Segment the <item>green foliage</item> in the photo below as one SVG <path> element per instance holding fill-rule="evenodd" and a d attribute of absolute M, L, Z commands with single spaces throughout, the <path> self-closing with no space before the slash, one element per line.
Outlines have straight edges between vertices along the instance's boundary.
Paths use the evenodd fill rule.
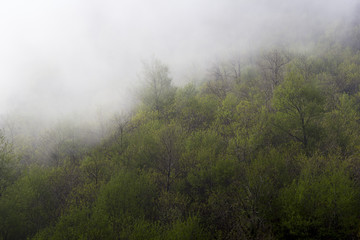
<path fill-rule="evenodd" d="M 360 120 L 360 116 L 358 111 L 354 97 L 352 97 L 346 94 L 339 95 L 339 97 L 336 105 L 334 109 L 326 114 L 326 119 L 324 122 L 324 126 L 328 135 L 326 140 L 324 143 L 325 147 L 329 149 L 329 151 L 340 150 L 343 156 L 349 156 L 357 151 L 358 139 L 360 129 L 359 128 L 358 121 Z"/>
<path fill-rule="evenodd" d="M 2 212 L 0 222 L 1 236 L 6 239 L 21 239 L 33 235 L 42 228 L 46 227 L 55 222 L 60 215 L 66 196 L 66 183 L 61 175 L 61 171 L 55 170 L 44 170 L 34 166 L 33 168 L 29 169 L 29 173 L 19 179 L 5 191 L 0 200 L 0 211 Z"/>
<path fill-rule="evenodd" d="M 207 168 L 215 163 L 219 156 L 224 150 L 226 146 L 223 140 L 216 131 L 210 130 L 201 131 L 195 132 L 191 135 L 185 140 L 185 148 L 182 155 L 182 163 L 185 165 L 187 172 Z"/>
<path fill-rule="evenodd" d="M 231 124 L 234 132 L 233 138 L 229 140 L 228 153 L 234 156 L 241 161 L 249 161 L 253 157 L 253 153 L 262 145 L 268 134 L 267 125 L 267 115 L 265 108 L 258 103 L 256 99 L 252 99 L 251 101 L 245 100 L 240 101 L 237 105 L 235 112 L 235 117 Z"/>
<path fill-rule="evenodd" d="M 92 223 L 90 217 L 90 209 L 84 208 L 81 209 L 77 208 L 70 208 L 68 214 L 63 214 L 54 229 L 50 229 L 42 233 L 35 237 L 35 239 L 65 239 L 96 239 L 88 235 L 94 231 L 92 227 L 96 227 Z M 99 225 L 100 228 L 104 226 Z"/>
<path fill-rule="evenodd" d="M 346 163 L 341 161 L 335 156 L 330 156 L 326 158 L 315 156 L 310 159 L 304 159 L 305 163 L 299 179 L 295 180 L 287 187 L 283 189 L 279 199 L 281 205 L 283 205 L 281 220 L 285 233 L 289 236 L 295 236 L 308 239 L 341 238 L 349 238 L 355 234 L 354 230 L 358 225 L 359 191 L 350 178 L 346 170 Z"/>
<path fill-rule="evenodd" d="M 173 240 L 191 240 L 212 239 L 210 234 L 208 233 L 201 227 L 199 218 L 197 217 L 190 217 L 183 221 L 177 221 L 177 222 L 173 224 L 172 229 L 169 230 L 167 234 L 166 239 Z"/>
<path fill-rule="evenodd" d="M 95 151 L 94 153 L 89 156 L 85 157 L 82 161 L 80 167 L 80 169 L 84 174 L 88 180 L 92 182 L 96 185 L 103 181 L 105 181 L 109 179 L 111 175 L 111 169 L 112 165 L 104 154 L 98 151 Z"/>
<path fill-rule="evenodd" d="M 98 198 L 95 211 L 95 218 L 103 219 L 104 215 L 108 223 L 111 227 L 114 234 L 117 235 L 122 234 L 128 227 L 132 226 L 140 219 L 152 219 L 154 211 L 153 207 L 156 194 L 155 187 L 151 180 L 148 176 L 142 174 L 138 174 L 128 171 L 121 171 L 105 185 Z"/>
<path fill-rule="evenodd" d="M 312 81 L 310 82 L 306 81 L 302 75 L 294 71 L 288 73 L 283 83 L 276 89 L 274 97 L 274 106 L 277 111 L 275 115 L 274 126 L 288 135 L 293 139 L 302 143 L 306 151 L 307 151 L 316 144 L 320 135 L 320 130 L 317 122 L 322 117 L 324 100 L 321 92 L 318 86 Z"/>
<path fill-rule="evenodd" d="M 195 131 L 198 129 L 205 129 L 209 127 L 214 118 L 217 107 L 218 102 L 214 99 L 208 96 L 200 96 L 198 91 L 194 85 L 191 84 L 186 86 L 182 89 L 178 89 L 175 99 L 176 119 L 187 131 Z"/>

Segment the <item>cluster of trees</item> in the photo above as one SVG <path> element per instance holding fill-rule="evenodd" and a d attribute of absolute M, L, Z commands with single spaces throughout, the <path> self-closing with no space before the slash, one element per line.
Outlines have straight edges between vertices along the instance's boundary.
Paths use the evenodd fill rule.
<path fill-rule="evenodd" d="M 0 239 L 235 239 L 356 239 L 360 234 L 360 50 L 350 40 L 333 42 L 324 41 L 319 48 L 311 54 L 298 54 L 276 49 L 259 54 L 257 59 L 221 63 L 212 68 L 206 82 L 177 87 L 172 84 L 167 66 L 156 60 L 145 66 L 144 75 L 147 85 L 141 97 L 142 102 L 130 117 L 119 118 L 111 134 L 95 146 L 78 146 L 76 138 L 64 135 L 57 143 L 54 133 L 47 136 L 54 141 L 50 148 L 40 151 L 16 151 L 1 133 L 0 142 Z M 23 165 L 23 158 L 34 159 Z M 41 155 L 41 161 L 35 161 Z"/>

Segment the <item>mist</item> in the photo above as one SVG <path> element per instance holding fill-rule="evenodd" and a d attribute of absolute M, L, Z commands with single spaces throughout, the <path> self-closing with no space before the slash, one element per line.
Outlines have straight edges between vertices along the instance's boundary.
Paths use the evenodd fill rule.
<path fill-rule="evenodd" d="M 281 0 L 267 1 L 263 0 L 249 1 L 226 0 L 222 1 L 208 0 L 182 1 L 106 0 L 102 1 L 82 0 L 47 1 L 43 0 L 26 1 L 22 0 L 0 1 L 0 82 L 0 115 L 18 115 L 31 117 L 39 122 L 54 121 L 71 116 L 78 120 L 87 120 L 96 116 L 109 116 L 113 113 L 127 111 L 133 106 L 135 100 L 134 93 L 141 84 L 141 74 L 142 62 L 155 56 L 169 66 L 175 84 L 182 85 L 194 78 L 201 78 L 209 65 L 215 60 L 238 54 L 245 54 L 259 48 L 268 48 L 291 44 L 298 47 L 307 47 L 317 35 L 326 31 L 340 22 L 348 21 L 356 4 L 356 0 L 332 1 L 320 0 L 316 1 L 304 0 L 289 1 Z"/>

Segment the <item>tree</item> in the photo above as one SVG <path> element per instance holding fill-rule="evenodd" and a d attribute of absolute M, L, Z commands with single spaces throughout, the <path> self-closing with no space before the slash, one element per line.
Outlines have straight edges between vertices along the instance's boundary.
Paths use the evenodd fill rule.
<path fill-rule="evenodd" d="M 20 178 L 13 184 L 7 188 L 0 200 L 0 239 L 25 239 L 34 235 L 41 229 L 47 227 L 56 222 L 62 211 L 66 201 L 67 195 L 69 193 L 68 180 L 61 170 L 42 169 L 38 167 L 32 167 L 25 175 Z"/>
<path fill-rule="evenodd" d="M 359 112 L 357 109 L 355 98 L 344 93 L 335 99 L 337 99 L 335 107 L 332 111 L 326 113 L 324 118 L 323 125 L 326 131 L 326 138 L 323 145 L 325 149 L 330 152 L 335 152 L 339 150 L 341 152 L 342 156 L 347 157 L 352 155 L 358 151 L 358 147 L 360 128 L 359 124 L 360 116 Z"/>
<path fill-rule="evenodd" d="M 276 49 L 264 53 L 260 59 L 259 63 L 260 69 L 263 79 L 265 82 L 265 90 L 268 100 L 271 99 L 274 89 L 283 81 L 284 68 L 290 61 L 291 59 L 289 54 L 282 50 Z"/>
<path fill-rule="evenodd" d="M 77 165 L 80 158 L 83 153 L 84 148 L 86 143 L 90 145 L 88 141 L 91 141 L 91 137 L 84 130 L 77 126 L 75 126 L 69 122 L 65 121 L 61 122 L 52 128 L 40 135 L 39 145 L 36 150 L 38 155 L 38 162 L 41 162 L 42 164 L 54 166 L 60 166 L 64 164 L 65 160 L 69 160 L 72 164 Z"/>
<path fill-rule="evenodd" d="M 344 57 L 344 61 L 339 64 L 337 71 L 338 72 L 336 82 L 337 87 L 341 93 L 342 92 L 347 93 L 347 94 L 352 95 L 358 92 L 359 90 L 360 80 L 360 70 L 359 66 L 360 60 L 360 53 L 354 54 L 351 51 L 347 50 L 343 51 L 345 56 Z"/>
<path fill-rule="evenodd" d="M 81 163 L 80 168 L 84 173 L 86 177 L 96 185 L 98 185 L 100 182 L 108 179 L 110 174 L 109 174 L 111 166 L 105 154 L 99 151 L 94 151 L 94 153 L 90 154 L 83 159 Z"/>
<path fill-rule="evenodd" d="M 164 116 L 166 107 L 167 106 L 172 103 L 174 99 L 175 89 L 172 84 L 172 80 L 169 75 L 169 70 L 167 66 L 157 59 L 153 59 L 152 61 L 148 62 L 144 62 L 144 69 L 142 75 L 142 77 L 147 85 L 144 92 L 141 97 L 142 102 L 152 110 L 156 111 L 160 116 Z"/>
<path fill-rule="evenodd" d="M 173 180 L 177 178 L 181 173 L 180 164 L 180 159 L 183 148 L 183 136 L 182 129 L 172 123 L 171 125 L 165 126 L 159 131 L 159 146 L 160 152 L 159 156 L 155 161 L 155 169 L 158 170 L 165 180 L 165 187 L 166 191 L 169 191 Z"/>
<path fill-rule="evenodd" d="M 240 160 L 250 160 L 251 154 L 257 147 L 266 134 L 264 126 L 264 109 L 262 106 L 262 101 L 257 96 L 253 96 L 247 100 L 241 100 L 231 93 L 229 93 L 222 103 L 221 109 L 219 108 L 214 126 L 217 130 L 228 142 L 228 153 L 235 156 Z"/>
<path fill-rule="evenodd" d="M 285 132 L 294 139 L 302 143 L 305 150 L 307 151 L 309 143 L 319 135 L 317 132 L 318 128 L 316 120 L 323 115 L 323 103 L 324 105 L 323 97 L 320 90 L 314 81 L 306 81 L 302 75 L 294 71 L 288 73 L 283 83 L 276 89 L 274 97 L 274 106 L 276 111 L 275 118 L 273 123 L 275 127 Z"/>
<path fill-rule="evenodd" d="M 200 219 L 197 217 L 189 217 L 183 221 L 178 221 L 172 225 L 172 227 L 167 233 L 166 239 L 173 240 L 192 240 L 213 239 L 210 234 L 205 231 L 200 224 Z"/>
<path fill-rule="evenodd" d="M 349 175 L 347 170 L 348 166 L 347 162 L 342 160 L 336 156 L 320 157 L 322 156 L 315 156 L 309 159 L 305 158 L 305 162 L 299 178 L 286 187 L 282 189 L 279 198 L 279 203 L 282 207 L 280 214 L 280 219 L 284 232 L 283 238 L 288 239 L 354 239 L 357 233 L 359 224 L 359 191 Z"/>
<path fill-rule="evenodd" d="M 120 237 L 120 239 L 128 239 L 127 235 L 131 233 L 129 230 L 141 220 L 150 220 L 154 215 L 153 211 L 154 207 L 154 202 L 156 191 L 154 185 L 148 175 L 138 174 L 135 172 L 127 170 L 128 171 L 121 171 L 108 182 L 104 187 L 97 200 L 94 218 L 94 221 L 102 221 L 102 219 L 106 219 L 111 227 L 114 235 Z"/>
<path fill-rule="evenodd" d="M 189 132 L 195 131 L 198 129 L 204 129 L 209 127 L 212 122 L 214 118 L 218 103 L 215 99 L 208 95 L 202 96 L 193 84 L 190 84 L 178 90 L 176 94 L 175 101 L 176 121 L 180 123 L 183 128 Z"/>
<path fill-rule="evenodd" d="M 6 188 L 13 183 L 16 177 L 17 168 L 16 163 L 16 157 L 13 150 L 12 145 L 6 140 L 4 135 L 3 134 L 1 130 L 0 132 L 0 197 Z"/>
<path fill-rule="evenodd" d="M 206 92 L 210 93 L 216 96 L 221 102 L 232 89 L 234 85 L 240 83 L 241 77 L 241 71 L 242 71 L 240 58 L 234 58 L 227 61 L 221 61 L 215 62 L 212 66 L 208 71 L 209 75 L 209 80 L 206 85 Z"/>

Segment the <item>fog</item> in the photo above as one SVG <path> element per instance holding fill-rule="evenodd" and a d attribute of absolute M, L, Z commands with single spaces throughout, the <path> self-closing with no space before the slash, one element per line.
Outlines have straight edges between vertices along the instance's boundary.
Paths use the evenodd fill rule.
<path fill-rule="evenodd" d="M 280 45 L 306 46 L 317 34 L 323 32 L 342 21 L 347 21 L 356 3 L 355 0 L 330 1 L 320 0 L 313 1 L 309 0 L 257 0 L 253 1 L 237 0 L 185 0 L 181 1 L 139 0 L 64 0 L 60 1 L 48 0 L 2 0 L 0 4 L 0 115 L 16 114 L 44 120 L 52 120 L 73 115 L 83 118 L 92 117 L 99 113 L 125 111 L 131 107 L 134 101 L 134 93 L 141 84 L 141 74 L 142 61 L 155 57 L 167 64 L 170 68 L 175 84 L 183 84 L 195 77 L 201 77 L 213 60 L 220 58 L 225 58 L 235 54 L 243 54 L 258 48 L 264 48 Z"/>

